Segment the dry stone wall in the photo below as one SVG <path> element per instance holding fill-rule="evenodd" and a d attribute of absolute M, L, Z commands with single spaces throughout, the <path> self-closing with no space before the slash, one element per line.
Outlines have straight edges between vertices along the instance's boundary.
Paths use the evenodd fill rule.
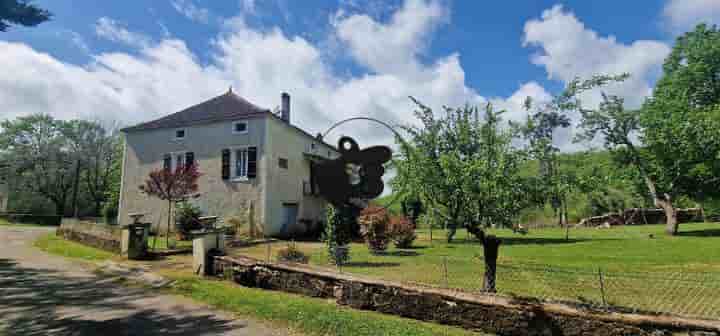
<path fill-rule="evenodd" d="M 100 249 L 119 254 L 121 253 L 121 244 L 122 230 L 120 226 L 114 226 L 81 221 L 76 219 L 69 218 L 63 220 L 60 226 L 56 231 L 57 235 L 69 240 Z"/>
<path fill-rule="evenodd" d="M 720 322 L 698 321 L 672 317 L 636 315 L 584 310 L 576 307 L 554 303 L 543 303 L 497 296 L 473 294 L 440 289 L 418 287 L 337 273 L 330 270 L 292 264 L 271 264 L 244 257 L 224 257 L 215 257 L 214 271 L 227 277 L 244 286 L 276 290 L 314 297 L 335 299 L 337 303 L 358 309 L 371 310 L 426 321 L 456 326 L 501 335 L 551 335 L 648 336 L 671 335 L 675 332 L 706 332 L 710 335 L 717 335 L 720 330 Z"/>

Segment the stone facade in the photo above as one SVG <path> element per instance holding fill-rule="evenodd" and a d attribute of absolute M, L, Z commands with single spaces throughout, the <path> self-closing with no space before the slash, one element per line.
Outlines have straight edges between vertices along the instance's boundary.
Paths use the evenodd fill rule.
<path fill-rule="evenodd" d="M 308 154 L 323 157 L 337 156 L 335 149 L 276 116 L 269 113 L 238 120 L 247 123 L 247 131 L 240 133 L 233 130 L 236 120 L 200 124 L 184 127 L 185 137 L 181 139 L 174 139 L 176 128 L 165 128 L 125 132 L 125 149 L 118 223 L 122 225 L 130 223 L 129 213 L 145 213 L 144 221 L 164 228 L 167 222 L 167 202 L 143 194 L 139 189 L 151 171 L 163 167 L 163 157 L 169 153 L 174 157 L 191 151 L 202 175 L 198 181 L 200 197 L 192 200 L 207 216 L 218 216 L 226 221 L 232 218 L 255 223 L 257 228 L 267 236 L 286 236 L 300 235 L 309 229 L 304 223 L 315 223 L 324 220 L 325 201 L 307 192 L 310 181 L 310 160 Z M 232 151 L 247 147 L 257 147 L 257 177 L 248 179 L 222 179 L 222 150 L 227 149 Z M 297 210 L 297 222 L 288 226 L 283 209 L 288 206 Z M 231 159 L 231 171 L 236 163 Z"/>
<path fill-rule="evenodd" d="M 337 303 L 358 309 L 371 310 L 431 322 L 457 326 L 468 329 L 501 335 L 558 335 L 645 336 L 672 335 L 676 332 L 706 332 L 715 336 L 720 330 L 720 322 L 701 321 L 663 316 L 652 316 L 585 310 L 563 304 L 534 302 L 497 296 L 464 293 L 448 290 L 419 287 L 358 277 L 345 274 L 339 274 L 328 270 L 292 264 L 270 264 L 243 257 L 216 257 L 215 270 L 220 274 L 228 276 L 241 285 L 288 292 L 314 297 L 335 299 Z"/>
<path fill-rule="evenodd" d="M 120 226 L 113 226 L 80 221 L 75 219 L 63 219 L 62 223 L 55 233 L 65 239 L 118 254 L 121 254 L 121 246 L 122 230 Z"/>

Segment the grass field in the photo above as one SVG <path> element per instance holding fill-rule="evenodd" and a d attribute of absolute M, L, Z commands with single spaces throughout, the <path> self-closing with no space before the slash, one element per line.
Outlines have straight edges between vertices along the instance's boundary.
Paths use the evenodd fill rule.
<path fill-rule="evenodd" d="M 167 239 L 163 236 L 158 237 L 156 236 L 149 236 L 148 239 L 148 247 L 151 251 L 154 245 L 156 249 L 163 250 L 167 249 Z M 170 237 L 170 245 L 175 244 L 175 248 L 181 249 L 182 248 L 192 248 L 192 241 L 182 241 L 178 240 L 174 237 Z M 154 241 L 157 239 L 157 242 Z"/>
<path fill-rule="evenodd" d="M 265 321 L 278 326 L 289 327 L 300 334 L 329 336 L 352 335 L 368 336 L 381 335 L 415 336 L 432 335 L 461 336 L 479 336 L 486 335 L 461 329 L 371 312 L 355 310 L 338 306 L 329 300 L 309 298 L 291 294 L 242 287 L 229 282 L 204 279 L 191 275 L 191 269 L 183 271 L 171 270 L 159 272 L 164 276 L 176 281 L 168 292 L 192 298 L 220 309 Z M 36 240 L 34 245 L 52 254 L 85 260 L 99 261 L 115 256 L 106 252 L 67 241 L 57 237 L 53 233 Z"/>
<path fill-rule="evenodd" d="M 115 254 L 83 245 L 81 244 L 65 240 L 57 236 L 53 233 L 46 234 L 34 242 L 34 245 L 40 249 L 51 254 L 60 255 L 66 257 L 80 259 L 88 261 L 101 261 L 109 259 L 116 256 Z"/>
<path fill-rule="evenodd" d="M 513 234 L 510 230 L 494 230 L 490 232 L 504 238 L 500 253 L 498 273 L 498 289 L 501 293 L 558 300 L 603 302 L 603 290 L 606 302 L 625 307 L 698 316 L 720 317 L 720 224 L 716 223 L 681 224 L 680 235 L 673 237 L 665 236 L 662 225 L 616 227 L 611 229 L 571 229 L 568 241 L 563 229 L 532 230 L 526 235 Z M 481 244 L 460 231 L 455 242 L 448 245 L 444 239 L 444 232 L 436 230 L 431 243 L 428 231 L 420 231 L 416 248 L 403 250 L 391 248 L 383 255 L 371 255 L 363 244 L 351 244 L 351 260 L 341 271 L 403 282 L 408 282 L 476 291 L 482 288 L 482 274 L 484 270 Z M 297 243 L 298 248 L 310 255 L 312 264 L 328 266 L 325 244 L 320 243 Z M 267 246 L 260 245 L 233 251 L 266 260 L 268 254 Z M 286 243 L 274 243 L 269 254 L 274 258 L 275 252 Z M 603 284 L 599 280 L 599 271 L 603 274 Z"/>
<path fill-rule="evenodd" d="M 20 223 L 10 222 L 4 219 L 0 218 L 0 226 L 41 226 L 45 227 L 42 225 L 35 224 L 29 223 Z"/>

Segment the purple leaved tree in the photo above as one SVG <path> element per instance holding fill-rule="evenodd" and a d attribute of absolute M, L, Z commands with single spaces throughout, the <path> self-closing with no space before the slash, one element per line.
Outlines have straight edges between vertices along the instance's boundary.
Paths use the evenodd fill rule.
<path fill-rule="evenodd" d="M 171 220 L 171 213 L 173 204 L 188 198 L 198 190 L 197 180 L 202 174 L 199 172 L 197 163 L 192 164 L 178 166 L 175 170 L 164 168 L 151 171 L 144 185 L 139 187 L 142 192 L 150 196 L 155 197 L 168 202 L 168 213 L 166 233 L 166 245 L 169 239 Z M 157 238 L 152 245 L 154 250 Z"/>

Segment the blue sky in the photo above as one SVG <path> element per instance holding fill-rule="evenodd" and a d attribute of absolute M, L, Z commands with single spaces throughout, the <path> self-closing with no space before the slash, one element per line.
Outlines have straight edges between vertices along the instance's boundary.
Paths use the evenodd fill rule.
<path fill-rule="evenodd" d="M 412 105 L 406 96 L 413 95 L 434 107 L 489 102 L 507 110 L 509 119 L 523 118 L 519 105 L 526 95 L 545 100 L 575 76 L 587 77 L 595 73 L 631 72 L 633 76 L 627 83 L 606 90 L 624 96 L 630 105 L 638 105 L 649 93 L 676 36 L 700 22 L 720 23 L 720 0 L 566 1 L 454 1 L 432 0 L 374 1 L 347 0 L 339 1 L 240 0 L 224 1 L 177 0 L 141 1 L 37 0 L 37 4 L 55 13 L 52 21 L 35 28 L 14 28 L 0 35 L 0 73 L 9 74 L 0 80 L 0 118 L 43 112 L 62 118 L 94 118 L 131 124 L 164 115 L 224 92 L 230 84 L 249 101 L 271 108 L 278 104 L 281 90 L 293 94 L 294 121 L 314 133 L 344 116 L 369 115 L 393 122 L 412 122 Z M 371 136 L 378 130 L 362 125 L 351 131 Z M 596 98 L 586 97 L 590 105 Z"/>

